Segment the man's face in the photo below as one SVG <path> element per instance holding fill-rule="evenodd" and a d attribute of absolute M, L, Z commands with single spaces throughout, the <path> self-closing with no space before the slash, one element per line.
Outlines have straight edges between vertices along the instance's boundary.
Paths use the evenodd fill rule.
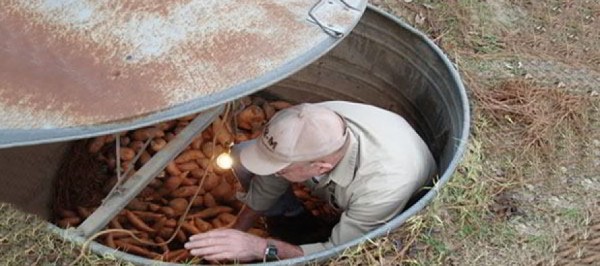
<path fill-rule="evenodd" d="M 315 163 L 309 162 L 300 162 L 298 163 L 293 163 L 287 167 L 275 173 L 275 175 L 286 179 L 291 182 L 298 183 L 303 182 L 315 176 L 318 176 L 322 174 L 319 167 Z"/>

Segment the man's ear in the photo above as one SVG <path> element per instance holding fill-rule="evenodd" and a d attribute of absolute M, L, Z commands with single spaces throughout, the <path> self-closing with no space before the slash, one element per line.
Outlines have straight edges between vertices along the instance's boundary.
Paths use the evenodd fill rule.
<path fill-rule="evenodd" d="M 333 165 L 330 163 L 319 161 L 315 162 L 313 162 L 313 166 L 317 167 L 319 175 L 324 174 L 328 172 L 333 169 Z"/>

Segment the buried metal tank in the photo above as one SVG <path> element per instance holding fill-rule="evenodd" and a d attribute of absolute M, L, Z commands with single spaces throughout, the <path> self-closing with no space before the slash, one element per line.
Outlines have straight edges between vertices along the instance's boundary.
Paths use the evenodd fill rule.
<path fill-rule="evenodd" d="M 451 177 L 465 149 L 469 130 L 469 108 L 466 93 L 456 69 L 438 47 L 425 36 L 396 18 L 373 7 L 368 7 L 353 31 L 331 51 L 293 75 L 274 84 L 267 82 L 263 82 L 262 92 L 293 102 L 312 102 L 326 100 L 347 100 L 372 104 L 401 114 L 411 123 L 428 144 L 438 164 L 439 178 L 432 188 L 415 200 L 413 204 L 392 220 L 377 229 L 366 234 L 362 237 L 328 250 L 310 255 L 266 264 L 303 264 L 332 257 L 351 247 L 370 239 L 384 235 L 403 224 L 407 219 L 425 207 Z M 140 265 L 170 265 L 112 249 L 92 241 L 90 248 L 94 253 L 100 254 L 109 253 L 118 258 Z M 49 223 L 49 229 L 74 242 L 83 243 L 85 240 Z M 98 130 L 88 134 L 74 133 L 78 138 L 96 134 L 113 132 L 134 127 L 130 125 Z M 203 109 L 196 106 L 183 111 L 173 112 L 161 118 L 163 120 Z M 24 139 L 22 143 L 32 144 L 50 142 L 34 138 Z M 66 140 L 75 138 L 58 134 L 48 140 Z M 33 146 L 19 150 L 24 153 L 34 150 Z M 225 98 L 211 102 L 213 107 L 222 102 Z M 239 97 L 250 93 L 253 89 L 246 89 Z M 150 121 L 144 121 L 134 126 L 148 125 Z M 295 66 L 300 66 L 309 62 L 303 62 Z M 272 78 L 273 82 L 280 79 Z"/>
<path fill-rule="evenodd" d="M 386 234 L 398 227 L 428 204 L 451 177 L 464 152 L 469 132 L 469 106 L 465 90 L 456 69 L 438 47 L 424 35 L 398 19 L 376 8 L 370 6 L 358 24 L 349 36 L 334 49 L 314 63 L 288 78 L 265 89 L 264 92 L 288 100 L 298 102 L 311 102 L 334 99 L 370 103 L 397 112 L 409 120 L 428 144 L 438 163 L 439 179 L 428 192 L 414 201 L 412 205 L 392 220 L 360 238 L 328 250 L 302 257 L 275 262 L 266 263 L 266 265 L 285 264 L 303 264 L 328 258 L 340 254 L 345 249 Z M 91 243 L 91 249 L 96 253 L 114 253 L 116 257 L 138 264 L 157 265 L 169 265 L 129 254 L 115 251 L 97 243 Z M 68 236 L 72 241 L 83 242 L 84 238 Z M 53 230 L 62 234 L 63 230 L 50 225 Z"/>

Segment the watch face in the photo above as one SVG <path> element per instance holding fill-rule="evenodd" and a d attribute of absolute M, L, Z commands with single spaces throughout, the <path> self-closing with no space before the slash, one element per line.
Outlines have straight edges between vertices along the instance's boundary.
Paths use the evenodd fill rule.
<path fill-rule="evenodd" d="M 276 260 L 278 259 L 277 254 L 278 251 L 276 246 L 272 244 L 268 244 L 265 251 L 265 256 L 267 260 Z"/>

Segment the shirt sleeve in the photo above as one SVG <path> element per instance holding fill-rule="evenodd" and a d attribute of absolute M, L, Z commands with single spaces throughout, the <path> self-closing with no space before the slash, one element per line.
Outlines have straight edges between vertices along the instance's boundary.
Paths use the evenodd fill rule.
<path fill-rule="evenodd" d="M 238 196 L 238 198 L 252 209 L 256 211 L 265 211 L 275 204 L 281 195 L 285 192 L 289 185 L 288 181 L 282 178 L 272 175 L 267 176 L 255 176 L 251 181 L 247 192 Z"/>
<path fill-rule="evenodd" d="M 410 198 L 414 189 L 414 184 L 406 184 L 399 188 L 391 190 L 381 191 L 374 191 L 364 195 L 360 195 L 349 207 L 349 209 L 342 213 L 339 223 L 334 227 L 328 242 L 300 245 L 305 255 L 315 253 L 350 241 L 360 237 L 370 231 L 379 227 L 393 218 L 402 211 L 404 207 Z"/>

